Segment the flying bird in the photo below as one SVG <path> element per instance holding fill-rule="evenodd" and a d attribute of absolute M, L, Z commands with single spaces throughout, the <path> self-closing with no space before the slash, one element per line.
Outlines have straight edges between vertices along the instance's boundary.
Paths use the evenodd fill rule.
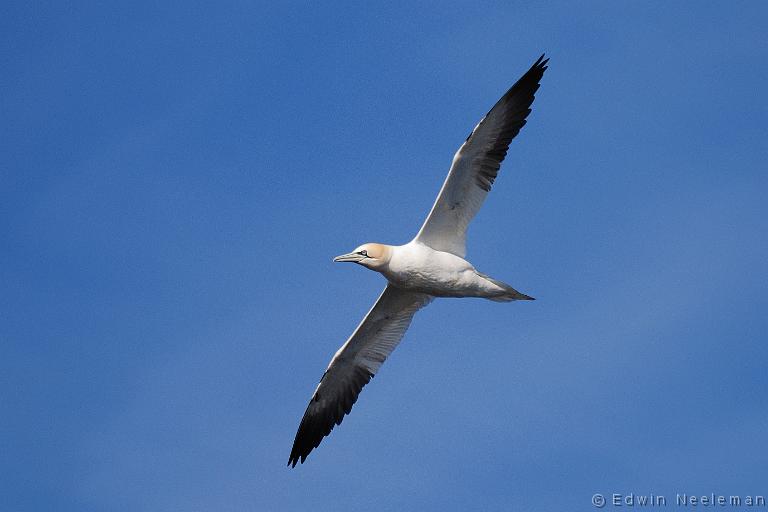
<path fill-rule="evenodd" d="M 287 465 L 294 467 L 299 461 L 303 463 L 308 455 L 350 411 L 362 389 L 377 372 L 385 360 L 399 343 L 417 311 L 427 305 L 436 297 L 478 297 L 500 302 L 534 299 L 503 282 L 477 271 L 465 258 L 467 227 L 482 205 L 496 178 L 511 141 L 524 125 L 549 60 L 542 55 L 522 77 L 506 92 L 477 125 L 456 153 L 446 179 L 428 216 L 415 238 L 405 245 L 395 246 L 376 243 L 367 243 L 346 254 L 334 258 L 334 262 L 352 262 L 383 274 L 388 282 L 379 298 L 351 336 L 335 354 L 315 390 L 299 426 Z"/>

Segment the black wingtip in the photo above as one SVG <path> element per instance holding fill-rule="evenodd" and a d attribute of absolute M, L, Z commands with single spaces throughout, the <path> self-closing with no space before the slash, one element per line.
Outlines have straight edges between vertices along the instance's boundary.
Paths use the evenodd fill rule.
<path fill-rule="evenodd" d="M 295 442 L 288 461 L 288 466 L 294 468 L 295 468 L 297 464 L 303 464 L 307 458 L 310 452 L 319 445 L 319 441 L 313 446 L 300 446 Z"/>
<path fill-rule="evenodd" d="M 532 67 L 533 68 L 539 68 L 543 70 L 545 70 L 550 59 L 548 58 L 545 59 L 545 53 L 543 53 L 537 60 Z"/>
<path fill-rule="evenodd" d="M 296 442 L 294 442 L 288 461 L 288 467 L 293 467 L 294 469 L 299 462 L 303 463 L 306 456 L 305 455 L 302 459 L 300 451 Z"/>

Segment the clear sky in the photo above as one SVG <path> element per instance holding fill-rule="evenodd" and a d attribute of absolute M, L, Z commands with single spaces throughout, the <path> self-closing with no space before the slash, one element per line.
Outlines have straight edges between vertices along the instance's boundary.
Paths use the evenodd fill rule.
<path fill-rule="evenodd" d="M 764 2 L 551 2 L 544 5 L 507 1 L 454 3 L 127 2 L 119 6 L 95 2 L 4 2 L 0 14 L 0 510 L 102 511 L 589 510 L 592 494 L 768 494 L 768 200 L 768 101 L 768 5 Z M 352 413 L 299 468 L 285 466 L 300 418 L 324 367 L 384 287 L 381 275 L 330 260 L 364 242 L 406 243 L 414 235 L 439 189 L 454 152 L 481 116 L 543 51 L 552 58 L 527 125 L 513 143 L 496 185 L 470 230 L 468 258 L 480 269 L 539 299 L 535 302 L 500 304 L 478 300 L 438 300 L 417 315 L 403 342 L 361 396 Z"/>

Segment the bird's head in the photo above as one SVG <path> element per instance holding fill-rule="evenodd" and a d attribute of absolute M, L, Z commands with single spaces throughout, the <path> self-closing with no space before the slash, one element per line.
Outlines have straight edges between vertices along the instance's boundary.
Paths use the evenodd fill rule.
<path fill-rule="evenodd" d="M 373 270 L 379 270 L 389 262 L 392 251 L 390 246 L 376 243 L 367 243 L 358 247 L 349 253 L 338 256 L 332 261 L 337 262 L 354 262 Z"/>

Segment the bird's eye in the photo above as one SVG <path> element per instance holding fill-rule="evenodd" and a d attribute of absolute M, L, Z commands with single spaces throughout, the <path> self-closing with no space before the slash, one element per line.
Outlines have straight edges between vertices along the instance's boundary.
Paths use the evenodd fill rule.
<path fill-rule="evenodd" d="M 367 250 L 363 250 L 359 252 L 360 255 L 365 256 L 367 257 L 368 255 Z"/>

